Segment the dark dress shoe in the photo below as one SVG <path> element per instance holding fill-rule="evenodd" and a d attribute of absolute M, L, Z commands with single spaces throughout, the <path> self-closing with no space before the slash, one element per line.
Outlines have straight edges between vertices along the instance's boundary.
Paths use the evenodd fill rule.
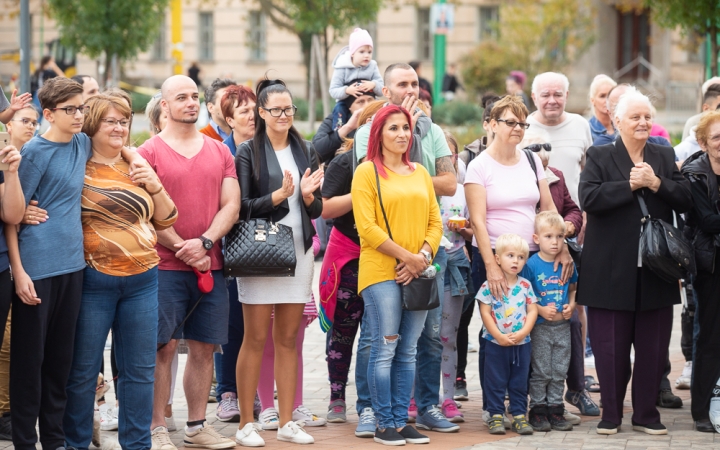
<path fill-rule="evenodd" d="M 701 432 L 706 432 L 711 433 L 716 431 L 713 425 L 709 419 L 703 419 L 695 421 L 695 427 L 696 431 Z"/>

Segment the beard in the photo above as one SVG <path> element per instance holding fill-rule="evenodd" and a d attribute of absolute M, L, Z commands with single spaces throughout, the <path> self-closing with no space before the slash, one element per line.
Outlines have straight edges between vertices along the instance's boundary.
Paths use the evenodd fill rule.
<path fill-rule="evenodd" d="M 175 118 L 170 110 L 168 110 L 168 119 L 173 121 L 176 122 L 190 124 L 194 124 L 198 121 L 199 114 L 194 117 L 195 118 L 181 119 Z"/>

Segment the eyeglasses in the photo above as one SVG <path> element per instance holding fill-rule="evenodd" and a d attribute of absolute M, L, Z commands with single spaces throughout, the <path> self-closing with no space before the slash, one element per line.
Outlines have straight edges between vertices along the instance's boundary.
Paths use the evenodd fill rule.
<path fill-rule="evenodd" d="M 61 107 L 51 108 L 50 111 L 64 110 L 67 115 L 74 115 L 78 111 L 82 114 L 83 114 L 88 110 L 87 106 L 81 105 L 83 106 L 70 106 L 59 108 Z"/>
<path fill-rule="evenodd" d="M 259 107 L 268 112 L 269 112 L 272 117 L 280 117 L 284 113 L 286 117 L 291 117 L 295 115 L 297 111 L 297 107 L 293 105 L 293 106 L 284 109 L 280 108 L 271 108 Z"/>
<path fill-rule="evenodd" d="M 39 130 L 39 123 L 36 121 L 31 120 L 26 118 L 21 118 L 23 119 L 12 119 L 12 121 L 21 122 L 23 126 L 37 130 L 38 128 Z"/>
<path fill-rule="evenodd" d="M 553 146 L 549 143 L 544 143 L 542 144 L 531 144 L 527 146 L 524 148 L 533 152 L 538 152 L 542 150 L 551 151 Z"/>
<path fill-rule="evenodd" d="M 110 118 L 106 119 L 101 119 L 101 122 L 103 122 L 113 128 L 117 126 L 118 125 L 123 128 L 129 128 L 130 122 L 130 121 L 125 119 L 121 120 L 114 119 Z"/>
<path fill-rule="evenodd" d="M 497 122 L 503 122 L 508 126 L 511 128 L 515 128 L 518 124 L 522 129 L 527 129 L 531 126 L 529 123 L 525 123 L 512 120 L 498 119 L 497 118 Z"/>

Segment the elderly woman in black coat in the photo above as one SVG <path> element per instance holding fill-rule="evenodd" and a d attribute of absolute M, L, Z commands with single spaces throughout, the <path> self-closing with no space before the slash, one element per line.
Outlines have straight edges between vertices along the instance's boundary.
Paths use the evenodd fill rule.
<path fill-rule="evenodd" d="M 689 182 L 683 178 L 676 165 L 672 148 L 647 143 L 652 123 L 652 106 L 648 98 L 633 89 L 622 96 L 614 114 L 621 135 L 614 143 L 590 148 L 587 153 L 587 163 L 581 175 L 579 194 L 582 209 L 587 212 L 587 228 L 582 258 L 583 274 L 578 285 L 578 303 L 588 306 L 588 321 L 599 381 L 602 386 L 601 397 L 603 407 L 602 420 L 597 428 L 597 434 L 616 434 L 622 421 L 623 402 L 632 371 L 632 380 L 633 429 L 650 434 L 667 434 L 655 404 L 666 362 L 673 317 L 673 305 L 681 302 L 678 283 L 666 282 L 642 264 L 639 252 L 639 241 L 642 214 L 637 197 L 643 197 L 651 216 L 672 223 L 674 210 L 679 213 L 687 211 L 692 205 Z M 630 355 L 633 346 L 635 350 L 635 366 L 632 370 Z"/>
<path fill-rule="evenodd" d="M 698 273 L 692 284 L 697 295 L 696 322 L 699 328 L 694 355 L 691 391 L 691 408 L 696 430 L 704 432 L 714 432 L 715 429 L 710 421 L 709 413 L 710 401 L 720 373 L 720 300 L 720 252 L 716 251 L 720 243 L 720 212 L 717 208 L 720 204 L 719 184 L 720 174 L 720 111 L 713 111 L 704 113 L 695 131 L 698 142 L 703 151 L 695 153 L 686 159 L 682 167 L 682 173 L 691 183 L 691 190 L 695 206 L 689 212 L 685 232 L 693 237 Z"/>

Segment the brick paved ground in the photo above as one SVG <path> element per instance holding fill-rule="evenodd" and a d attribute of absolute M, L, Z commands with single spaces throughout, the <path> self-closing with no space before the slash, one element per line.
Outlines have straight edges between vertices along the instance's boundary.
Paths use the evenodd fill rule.
<path fill-rule="evenodd" d="M 587 418 L 571 432 L 559 432 L 539 433 L 526 437 L 520 437 L 511 433 L 505 436 L 497 437 L 488 435 L 487 428 L 480 418 L 480 406 L 481 394 L 478 377 L 477 353 L 470 353 L 467 371 L 470 400 L 462 405 L 466 420 L 459 433 L 446 434 L 430 432 L 431 443 L 423 449 L 479 449 L 488 450 L 514 448 L 519 450 L 550 449 L 651 450 L 669 448 L 711 448 L 720 449 L 720 435 L 693 432 L 689 408 L 689 391 L 675 391 L 686 403 L 681 410 L 661 410 L 662 420 L 669 430 L 669 436 L 652 436 L 632 431 L 627 413 L 622 431 L 614 436 L 599 436 L 594 431 L 599 419 Z M 305 358 L 304 404 L 317 414 L 325 414 L 330 392 L 324 356 L 325 335 L 320 331 L 317 323 L 313 323 L 307 333 L 304 350 Z M 348 400 L 348 423 L 306 429 L 316 438 L 314 448 L 337 449 L 382 448 L 370 439 L 360 439 L 353 436 L 358 417 L 354 411 L 355 385 L 352 381 L 347 390 Z M 671 346 L 671 358 L 673 369 L 670 377 L 672 384 L 680 374 L 684 361 L 679 346 L 680 332 L 679 321 L 681 309 L 677 306 Z M 178 383 L 174 398 L 174 409 L 177 423 L 182 424 L 187 417 L 187 406 L 182 393 L 182 384 Z M 209 404 L 207 419 L 224 435 L 233 436 L 238 425 L 220 422 L 215 419 L 215 404 Z M 275 432 L 265 431 L 262 435 L 270 449 L 298 448 L 295 444 L 279 443 L 275 438 Z M 481 321 L 476 316 L 471 324 L 471 336 L 477 336 Z M 183 431 L 173 433 L 172 437 L 178 448 L 182 447 Z M 13 449 L 9 442 L 0 441 L 0 449 Z M 627 412 L 631 412 L 629 391 L 625 403 Z M 106 351 L 106 367 L 109 367 L 109 351 Z M 186 358 L 181 357 L 181 374 Z M 595 400 L 599 402 L 599 394 L 593 394 Z"/>

